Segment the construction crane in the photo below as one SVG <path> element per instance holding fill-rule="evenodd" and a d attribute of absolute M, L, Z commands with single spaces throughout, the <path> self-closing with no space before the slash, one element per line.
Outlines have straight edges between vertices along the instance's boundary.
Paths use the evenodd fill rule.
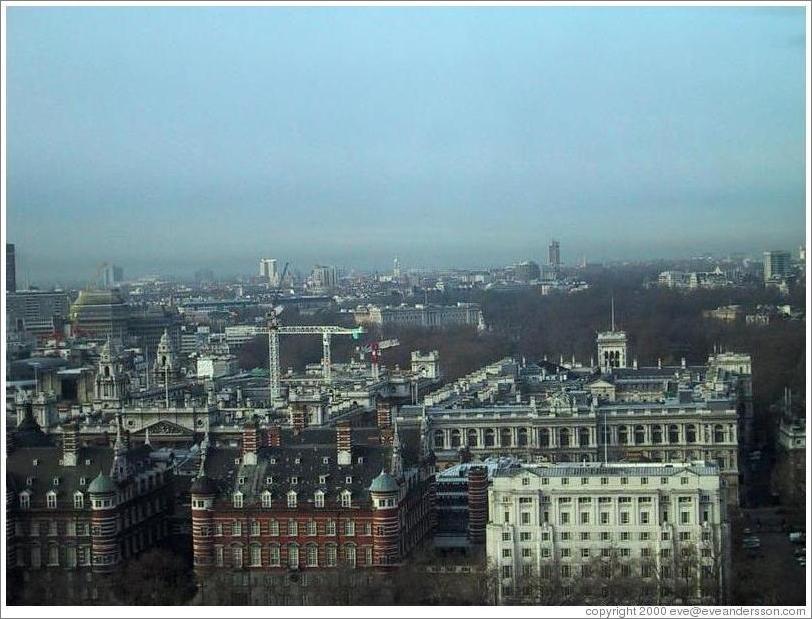
<path fill-rule="evenodd" d="M 281 291 L 281 287 L 288 269 L 289 263 L 286 262 L 271 300 L 271 309 L 267 316 L 268 320 L 267 326 L 269 353 L 269 395 L 272 402 L 280 400 L 281 394 L 281 386 L 279 366 L 280 364 L 278 330 L 280 325 L 279 316 L 284 308 L 276 304 L 278 298 Z"/>
<path fill-rule="evenodd" d="M 379 366 L 381 351 L 386 349 L 395 347 L 400 345 L 399 339 L 388 339 L 374 342 L 356 349 L 361 355 L 362 360 L 364 352 L 370 354 L 372 368 L 373 378 L 378 381 L 380 375 Z"/>

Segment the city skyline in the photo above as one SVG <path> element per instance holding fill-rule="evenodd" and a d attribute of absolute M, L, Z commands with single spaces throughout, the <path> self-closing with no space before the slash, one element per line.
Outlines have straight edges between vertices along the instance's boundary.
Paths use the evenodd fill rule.
<path fill-rule="evenodd" d="M 406 10 L 402 9 L 168 8 L 74 9 L 10 7 L 9 20 L 7 241 L 17 244 L 21 281 L 90 280 L 99 263 L 114 258 L 130 273 L 182 274 L 207 266 L 221 273 L 249 272 L 257 257 L 269 254 L 299 265 L 327 263 L 369 270 L 388 266 L 396 254 L 404 264 L 469 267 L 544 258 L 551 237 L 561 239 L 563 262 L 670 258 L 703 253 L 760 253 L 768 249 L 796 250 L 804 241 L 804 12 L 802 8 L 633 8 L 612 10 L 545 7 Z"/>

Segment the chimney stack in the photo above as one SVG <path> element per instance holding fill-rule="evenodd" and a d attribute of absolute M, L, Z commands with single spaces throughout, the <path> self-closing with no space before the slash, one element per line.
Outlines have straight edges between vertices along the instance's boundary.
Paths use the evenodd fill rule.
<path fill-rule="evenodd" d="M 468 538 L 472 544 L 483 544 L 486 539 L 486 527 L 488 519 L 488 480 L 487 469 L 482 466 L 473 466 L 468 469 L 468 505 L 469 511 Z"/>
<path fill-rule="evenodd" d="M 63 465 L 74 467 L 78 465 L 79 459 L 79 427 L 74 421 L 63 426 L 63 439 L 62 443 L 63 453 Z"/>
<path fill-rule="evenodd" d="M 273 447 L 277 447 L 281 446 L 281 427 L 277 425 L 273 425 L 268 428 L 267 436 L 268 440 L 268 446 Z"/>
<path fill-rule="evenodd" d="M 384 429 L 391 428 L 392 424 L 392 408 L 390 403 L 386 402 L 378 402 L 376 407 L 377 415 L 377 422 L 378 428 L 382 430 Z"/>
<path fill-rule="evenodd" d="M 294 434 L 298 434 L 302 432 L 306 425 L 306 412 L 303 407 L 294 405 L 290 414 L 291 424 L 293 428 Z"/>
<path fill-rule="evenodd" d="M 346 466 L 351 464 L 352 458 L 352 446 L 351 427 L 349 421 L 341 421 L 337 423 L 336 429 L 337 449 L 337 461 L 340 466 Z"/>
<path fill-rule="evenodd" d="M 242 455 L 242 460 L 244 465 L 257 465 L 257 452 L 259 440 L 257 423 L 252 420 L 245 423 L 243 428 Z"/>

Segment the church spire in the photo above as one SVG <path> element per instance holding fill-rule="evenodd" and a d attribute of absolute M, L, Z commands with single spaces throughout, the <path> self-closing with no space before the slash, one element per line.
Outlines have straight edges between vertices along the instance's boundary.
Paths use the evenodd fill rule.
<path fill-rule="evenodd" d="M 403 475 L 403 466 L 401 450 L 401 443 L 399 434 L 397 421 L 395 419 L 394 424 L 394 431 L 392 449 L 391 474 L 398 480 Z"/>
<path fill-rule="evenodd" d="M 614 332 L 615 330 L 615 321 L 614 302 L 614 298 L 612 294 L 611 301 L 611 331 Z"/>

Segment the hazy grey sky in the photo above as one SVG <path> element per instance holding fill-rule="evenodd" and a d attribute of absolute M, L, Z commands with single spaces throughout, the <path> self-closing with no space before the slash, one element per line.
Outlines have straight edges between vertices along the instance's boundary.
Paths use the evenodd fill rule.
<path fill-rule="evenodd" d="M 223 273 L 254 271 L 259 256 L 273 256 L 307 269 L 316 261 L 386 269 L 397 254 L 403 265 L 481 265 L 544 257 L 550 237 L 560 238 L 565 261 L 686 255 L 697 251 L 755 251 L 775 247 L 796 248 L 804 239 L 804 10 L 800 8 L 180 8 L 10 8 L 7 21 L 8 240 L 17 243 L 21 266 L 35 281 L 92 276 L 96 263 L 112 259 L 130 272 L 189 272 L 201 266 Z"/>

